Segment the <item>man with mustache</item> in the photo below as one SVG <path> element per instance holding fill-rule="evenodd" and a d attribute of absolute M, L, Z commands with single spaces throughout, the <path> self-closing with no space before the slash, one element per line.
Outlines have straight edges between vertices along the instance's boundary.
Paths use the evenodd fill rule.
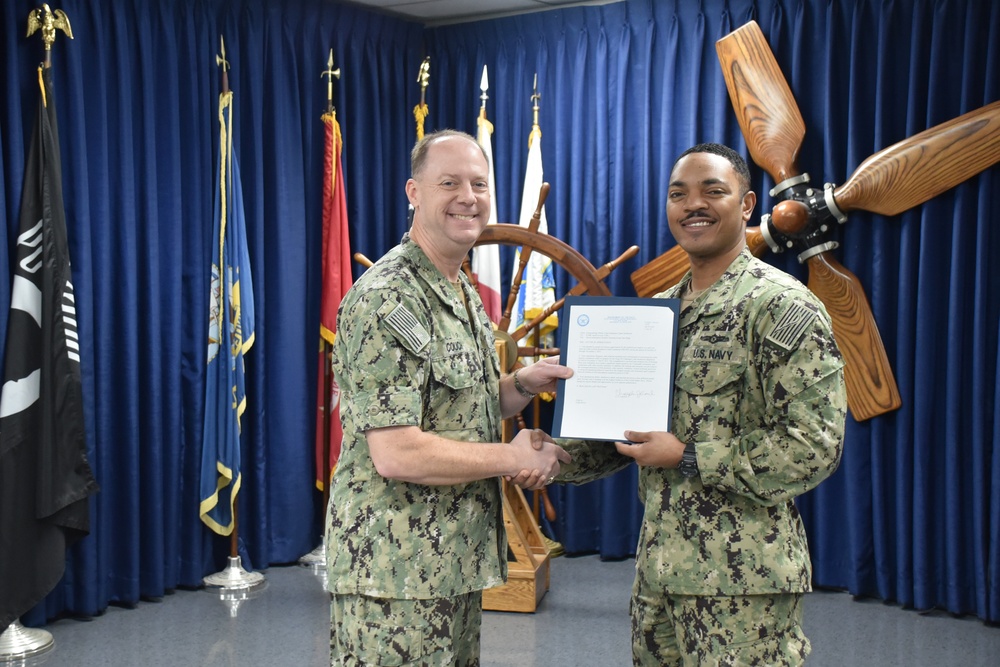
<path fill-rule="evenodd" d="M 805 532 L 793 500 L 832 474 L 839 465 L 846 415 L 843 363 L 824 305 L 796 279 L 753 257 L 746 247 L 745 228 L 756 202 L 746 161 L 732 149 L 718 144 L 700 144 L 685 151 L 673 165 L 665 209 L 671 233 L 690 258 L 691 270 L 676 286 L 656 296 L 682 300 L 671 432 L 624 432 L 624 444 L 562 442 L 574 458 L 556 480 L 580 483 L 618 471 L 633 461 L 640 465 L 639 494 L 646 508 L 637 549 L 637 571 L 631 598 L 633 661 L 636 666 L 763 665 L 801 665 L 811 649 L 801 627 L 803 594 L 811 590 L 811 566 Z"/>

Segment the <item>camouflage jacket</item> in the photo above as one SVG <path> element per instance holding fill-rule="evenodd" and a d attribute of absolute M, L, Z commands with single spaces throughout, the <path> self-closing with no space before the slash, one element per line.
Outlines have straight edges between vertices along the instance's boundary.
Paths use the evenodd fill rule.
<path fill-rule="evenodd" d="M 448 597 L 499 585 L 506 579 L 507 542 L 503 522 L 499 478 L 452 486 L 428 486 L 386 479 L 377 473 L 369 453 L 365 430 L 409 424 L 452 440 L 474 443 L 500 441 L 499 367 L 491 324 L 471 283 L 462 275 L 460 284 L 469 307 L 417 245 L 404 236 L 404 241 L 367 270 L 343 299 L 338 316 L 334 371 L 341 393 L 340 412 L 345 437 L 331 487 L 327 538 L 329 587 L 332 592 L 395 598 Z"/>
<path fill-rule="evenodd" d="M 840 460 L 846 413 L 843 362 L 825 308 L 800 282 L 743 251 L 714 285 L 681 313 L 672 422 L 673 432 L 683 443 L 695 443 L 700 474 L 688 480 L 675 469 L 641 468 L 638 493 L 646 508 L 637 549 L 637 565 L 648 579 L 673 594 L 730 595 L 809 591 L 812 573 L 806 535 L 793 499 L 835 472 Z M 616 471 L 630 462 L 606 443 L 566 443 L 575 460 L 559 478 L 580 483 Z M 677 299 L 690 280 L 690 273 L 678 285 L 656 296 Z"/>

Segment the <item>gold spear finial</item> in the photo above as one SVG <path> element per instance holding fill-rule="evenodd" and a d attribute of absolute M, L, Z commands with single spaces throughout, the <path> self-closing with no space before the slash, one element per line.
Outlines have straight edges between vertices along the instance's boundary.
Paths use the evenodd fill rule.
<path fill-rule="evenodd" d="M 229 92 L 228 75 L 228 71 L 230 65 L 226 58 L 224 39 L 222 35 L 220 35 L 220 49 L 221 53 L 216 55 L 216 64 L 222 67 L 222 92 Z"/>
<path fill-rule="evenodd" d="M 333 111 L 332 97 L 332 82 L 334 77 L 339 80 L 341 73 L 341 69 L 338 67 L 335 71 L 333 68 L 334 59 L 333 58 L 333 50 L 331 47 L 329 54 L 327 69 L 321 73 L 321 78 L 325 76 L 328 78 L 328 111 Z"/>
<path fill-rule="evenodd" d="M 537 73 L 534 74 L 533 93 L 531 97 L 533 104 L 533 124 L 534 128 L 539 128 L 539 110 L 540 108 L 539 103 L 541 96 L 538 91 L 537 80 Z"/>
<path fill-rule="evenodd" d="M 224 43 L 224 39 L 222 35 L 220 35 L 220 54 L 216 54 L 216 63 L 223 68 L 224 74 L 229 69 L 230 65 L 226 59 L 226 55 Z"/>
<path fill-rule="evenodd" d="M 45 66 L 49 67 L 51 60 L 51 49 L 56 37 L 56 29 L 62 30 L 69 38 L 73 39 L 72 29 L 67 15 L 60 9 L 52 11 L 47 3 L 40 8 L 35 9 L 30 12 L 28 17 L 27 36 L 30 36 L 40 28 L 46 53 L 45 58 Z"/>

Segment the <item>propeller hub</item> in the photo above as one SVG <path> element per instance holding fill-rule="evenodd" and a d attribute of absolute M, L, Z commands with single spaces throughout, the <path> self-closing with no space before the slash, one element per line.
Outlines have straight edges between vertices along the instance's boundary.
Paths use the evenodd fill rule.
<path fill-rule="evenodd" d="M 833 199 L 834 186 L 828 183 L 822 193 L 809 186 L 806 178 L 794 177 L 783 181 L 770 192 L 781 192 L 782 200 L 775 205 L 771 213 L 762 216 L 761 230 L 768 245 L 774 252 L 797 248 L 800 253 L 806 253 L 806 258 L 824 250 L 828 244 L 835 243 L 831 238 L 835 225 L 830 224 L 835 220 L 841 224 L 846 218 Z"/>
<path fill-rule="evenodd" d="M 808 205 L 802 201 L 794 199 L 786 199 L 775 206 L 771 214 L 772 223 L 777 230 L 791 236 L 797 236 L 805 229 L 810 221 L 810 210 Z"/>

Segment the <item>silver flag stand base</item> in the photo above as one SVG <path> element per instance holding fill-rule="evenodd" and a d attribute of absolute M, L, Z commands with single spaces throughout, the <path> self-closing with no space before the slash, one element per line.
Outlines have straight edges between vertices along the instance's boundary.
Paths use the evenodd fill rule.
<path fill-rule="evenodd" d="M 220 572 L 205 577 L 202 582 L 208 587 L 219 587 L 225 590 L 239 590 L 254 589 L 264 584 L 264 576 L 258 572 L 249 572 L 242 568 L 239 556 L 230 556 L 227 568 Z"/>
<path fill-rule="evenodd" d="M 311 568 L 315 573 L 326 569 L 326 549 L 324 540 L 313 550 L 307 554 L 303 555 L 298 561 L 300 565 Z"/>
<path fill-rule="evenodd" d="M 32 628 L 25 628 L 15 619 L 0 636 L 0 666 L 5 665 L 24 664 L 23 661 L 46 653 L 54 647 L 54 641 L 52 635 L 48 631 Z"/>
<path fill-rule="evenodd" d="M 326 567 L 327 563 L 326 556 L 326 552 L 325 535 L 319 546 L 307 554 L 301 557 L 298 562 L 301 566 L 309 568 L 312 573 L 319 579 L 324 590 L 327 588 L 328 575 Z"/>
<path fill-rule="evenodd" d="M 248 572 L 241 565 L 240 557 L 229 557 L 229 564 L 225 570 L 205 577 L 203 581 L 208 590 L 218 593 L 221 600 L 228 605 L 230 616 L 235 618 L 242 603 L 259 595 L 263 590 L 266 584 L 264 576 L 258 572 Z"/>

